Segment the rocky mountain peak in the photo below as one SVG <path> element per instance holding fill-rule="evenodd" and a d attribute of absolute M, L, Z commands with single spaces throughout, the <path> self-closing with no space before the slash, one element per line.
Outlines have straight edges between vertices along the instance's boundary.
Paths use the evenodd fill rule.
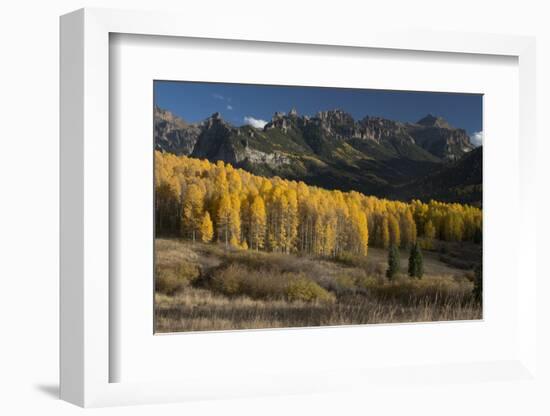
<path fill-rule="evenodd" d="M 317 113 L 317 116 L 320 120 L 332 122 L 354 122 L 353 117 L 348 113 L 339 109 L 333 109 L 331 110 L 321 111 Z"/>
<path fill-rule="evenodd" d="M 434 127 L 451 129 L 452 127 L 445 119 L 439 116 L 435 116 L 431 114 L 430 113 L 415 123 L 426 127 Z"/>
<path fill-rule="evenodd" d="M 474 147 L 471 142 L 469 137 L 465 130 L 453 127 L 443 118 L 429 114 L 416 123 L 412 123 L 407 125 L 409 133 L 415 139 L 416 143 L 433 154 L 447 161 L 453 161 L 458 159 L 463 155 L 470 152 Z"/>
<path fill-rule="evenodd" d="M 298 114 L 295 108 L 293 108 L 289 111 L 288 115 L 283 112 L 275 112 L 270 122 L 265 125 L 264 130 L 268 130 L 274 128 L 280 128 L 285 134 L 292 125 L 294 121 L 299 120 Z"/>
<path fill-rule="evenodd" d="M 155 106 L 154 113 L 155 149 L 163 151 L 167 151 L 176 154 L 189 154 L 193 149 L 197 140 L 200 130 L 199 126 L 193 124 L 189 124 L 181 118 L 168 111 Z"/>
<path fill-rule="evenodd" d="M 155 148 L 160 151 L 206 159 L 213 161 L 222 160 L 257 174 L 306 179 L 317 186 L 353 189 L 368 193 L 387 192 L 389 187 L 416 179 L 432 170 L 461 160 L 467 154 L 473 153 L 474 149 L 465 130 L 450 127 L 446 120 L 429 114 L 417 123 L 405 123 L 381 117 L 368 116 L 356 121 L 351 114 L 339 109 L 322 111 L 312 116 L 299 115 L 295 108 L 286 113 L 277 111 L 262 130 L 245 125 L 236 126 L 224 120 L 218 111 L 201 122 L 190 124 L 168 111 L 155 106 Z"/>
<path fill-rule="evenodd" d="M 363 131 L 364 137 L 374 140 L 379 143 L 382 140 L 390 138 L 400 138 L 412 143 L 414 143 L 414 139 L 409 134 L 404 124 L 397 121 L 387 119 L 380 117 L 367 116 L 361 120 L 359 124 L 361 125 Z"/>
<path fill-rule="evenodd" d="M 221 114 L 218 112 L 214 112 L 209 118 L 210 120 L 221 121 L 223 120 Z"/>
<path fill-rule="evenodd" d="M 339 109 L 331 109 L 333 110 L 322 111 L 318 112 L 316 116 L 313 120 L 316 124 L 319 124 L 322 130 L 328 135 L 332 135 L 339 140 L 356 136 L 356 125 L 355 121 L 351 115 Z"/>
<path fill-rule="evenodd" d="M 179 129 L 187 128 L 190 125 L 183 119 L 175 115 L 171 112 L 167 110 L 163 109 L 158 106 L 154 106 L 154 118 L 156 122 L 163 122 L 172 129 L 180 128 Z"/>
<path fill-rule="evenodd" d="M 203 127 L 207 130 L 210 129 L 217 127 L 220 127 L 228 129 L 230 128 L 230 125 L 224 120 L 219 112 L 216 112 L 202 122 Z"/>

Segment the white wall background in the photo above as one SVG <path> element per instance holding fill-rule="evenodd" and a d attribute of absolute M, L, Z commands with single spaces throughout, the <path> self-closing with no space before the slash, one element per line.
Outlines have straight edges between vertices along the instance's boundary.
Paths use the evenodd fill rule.
<path fill-rule="evenodd" d="M 548 235 L 548 167 L 549 151 L 547 121 L 550 110 L 550 30 L 544 1 L 492 1 L 466 0 L 447 2 L 440 0 L 316 1 L 311 3 L 282 0 L 264 2 L 239 0 L 228 1 L 112 0 L 71 1 L 67 0 L 20 0 L 3 3 L 0 12 L 0 189 L 0 280 L 0 415 L 49 414 L 64 415 L 80 413 L 81 409 L 57 400 L 58 378 L 58 63 L 58 16 L 81 7 L 103 7 L 176 10 L 186 12 L 190 19 L 204 19 L 205 24 L 237 14 L 250 16 L 250 25 L 261 25 L 266 19 L 280 22 L 281 30 L 290 25 L 324 25 L 328 31 L 338 30 L 339 25 L 365 26 L 375 21 L 413 27 L 428 27 L 438 30 L 469 31 L 536 35 L 538 39 L 538 102 L 540 218 L 539 245 L 541 266 L 548 243 L 542 236 Z M 434 386 L 429 392 L 420 387 L 404 391 L 388 388 L 387 394 L 373 397 L 366 391 L 362 398 L 341 393 L 331 395 L 240 400 L 93 410 L 100 415 L 182 414 L 205 415 L 236 414 L 240 415 L 319 414 L 425 414 L 439 409 L 446 415 L 485 414 L 549 414 L 549 405 L 542 406 L 535 400 L 542 392 L 501 383 L 491 386 L 490 393 L 477 393 L 466 385 Z M 550 350 L 549 333 L 541 332 L 547 356 Z M 542 314 L 550 317 L 549 306 L 542 304 L 540 308 Z M 550 284 L 543 282 L 538 291 L 550 291 Z M 547 366 L 549 361 L 542 352 L 541 363 Z M 247 28 L 239 27 L 238 32 L 245 32 Z"/>

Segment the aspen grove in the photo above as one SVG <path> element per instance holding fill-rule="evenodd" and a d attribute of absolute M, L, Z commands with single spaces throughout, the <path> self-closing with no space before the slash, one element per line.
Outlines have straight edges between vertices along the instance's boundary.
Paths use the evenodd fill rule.
<path fill-rule="evenodd" d="M 479 208 L 462 204 L 431 201 L 427 203 L 415 200 L 409 203 L 386 200 L 352 191 L 325 190 L 302 182 L 257 176 L 220 161 L 214 164 L 209 161 L 155 151 L 155 223 L 157 236 L 176 236 L 196 241 L 208 242 L 216 241 L 227 246 L 281 253 L 300 253 L 331 257 L 348 254 L 367 256 L 369 246 L 387 248 L 391 246 L 409 247 L 421 237 L 423 248 L 431 248 L 435 240 L 480 242 L 482 230 L 482 212 Z"/>

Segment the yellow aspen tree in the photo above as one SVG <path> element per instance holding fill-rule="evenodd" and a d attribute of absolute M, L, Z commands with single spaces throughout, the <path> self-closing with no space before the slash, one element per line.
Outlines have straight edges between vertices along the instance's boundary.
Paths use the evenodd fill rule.
<path fill-rule="evenodd" d="M 322 219 L 322 213 L 323 211 L 321 206 L 317 209 L 314 223 L 313 232 L 312 245 L 313 253 L 317 255 L 323 255 L 323 246 L 325 235 L 325 228 Z"/>
<path fill-rule="evenodd" d="M 201 225 L 204 199 L 203 201 L 204 195 L 202 188 L 195 184 L 191 184 L 186 189 L 184 197 L 182 213 L 182 234 L 189 232 L 191 235 L 194 243 L 196 240 L 196 235 Z"/>
<path fill-rule="evenodd" d="M 284 247 L 284 251 L 288 254 L 295 249 L 296 242 L 298 231 L 298 201 L 296 191 L 293 189 L 288 189 L 285 195 L 287 203 L 286 206 L 286 211 L 284 214 L 284 219 L 285 235 L 286 239 Z"/>
<path fill-rule="evenodd" d="M 237 192 L 237 193 L 241 192 L 242 188 L 242 181 L 241 177 L 237 171 L 236 170 L 232 170 L 227 176 L 229 189 L 233 192 Z"/>
<path fill-rule="evenodd" d="M 387 247 L 391 244 L 409 245 L 415 242 L 417 233 L 424 237 L 423 242 L 437 239 L 481 242 L 482 210 L 472 206 L 431 201 L 427 204 L 417 200 L 407 203 L 382 199 L 354 192 L 329 191 L 300 182 L 256 176 L 220 161 L 216 163 L 167 153 L 155 152 L 155 228 L 158 235 L 176 235 L 182 231 L 186 237 L 210 240 L 216 235 L 219 242 L 258 250 L 263 248 L 288 253 L 296 251 L 324 255 L 336 255 L 348 251 L 356 253 L 361 252 L 365 235 L 371 234 L 371 245 Z M 209 225 L 214 232 L 207 232 Z M 255 201 L 258 195 L 262 203 Z M 367 226 L 362 226 L 364 218 Z"/>
<path fill-rule="evenodd" d="M 377 218 L 377 224 L 376 226 L 377 236 L 375 240 L 377 245 L 382 248 L 388 248 L 390 244 L 389 226 L 388 219 L 385 215 L 379 215 Z"/>
<path fill-rule="evenodd" d="M 240 243 L 238 239 L 235 235 L 232 234 L 230 239 L 229 243 L 231 247 L 238 248 L 240 247 Z"/>
<path fill-rule="evenodd" d="M 203 216 L 201 223 L 200 231 L 201 239 L 204 242 L 209 242 L 212 240 L 213 236 L 213 223 L 212 223 L 210 215 L 208 211 L 206 211 Z"/>
<path fill-rule="evenodd" d="M 388 225 L 390 244 L 399 247 L 401 243 L 401 238 L 399 224 L 398 220 L 396 218 L 393 214 L 389 214 L 388 217 Z"/>
<path fill-rule="evenodd" d="M 240 208 L 241 204 L 239 195 L 233 192 L 230 197 L 231 203 L 230 226 L 231 240 L 231 244 L 236 247 L 240 245 L 241 239 L 241 223 Z"/>
<path fill-rule="evenodd" d="M 402 247 L 408 247 L 416 241 L 416 225 L 412 216 L 411 212 L 408 208 L 402 212 L 400 218 L 400 223 L 401 243 Z"/>
<path fill-rule="evenodd" d="M 250 247 L 257 251 L 264 247 L 265 232 L 266 226 L 266 214 L 264 201 L 260 195 L 256 195 L 250 207 L 250 234 L 249 239 L 250 243 Z"/>
<path fill-rule="evenodd" d="M 283 185 L 279 182 L 274 185 L 270 197 L 268 207 L 268 222 L 267 229 L 269 249 L 277 252 L 282 251 L 286 243 L 285 215 L 287 210 L 288 201 L 284 193 Z"/>
<path fill-rule="evenodd" d="M 352 204 L 350 208 L 351 236 L 351 247 L 352 251 L 356 253 L 361 255 L 366 256 L 368 251 L 368 225 L 366 216 L 359 208 L 356 204 Z M 387 224 L 387 218 L 386 220 L 386 226 Z"/>
<path fill-rule="evenodd" d="M 222 194 L 218 204 L 217 219 L 218 236 L 218 240 L 224 242 L 227 249 L 229 244 L 231 236 L 231 217 L 232 213 L 231 200 L 228 194 Z"/>
<path fill-rule="evenodd" d="M 228 192 L 228 185 L 227 174 L 223 162 L 219 161 L 216 166 L 214 177 L 214 186 L 216 191 L 221 194 Z"/>
<path fill-rule="evenodd" d="M 436 231 L 434 226 L 431 220 L 428 220 L 424 225 L 425 248 L 430 249 L 434 248 L 433 247 L 433 239 L 434 241 Z"/>
<path fill-rule="evenodd" d="M 335 253 L 336 240 L 337 224 L 337 218 L 334 212 L 328 212 L 323 221 L 325 225 L 324 236 L 324 241 L 323 245 L 324 249 L 323 255 L 328 256 L 333 256 Z"/>

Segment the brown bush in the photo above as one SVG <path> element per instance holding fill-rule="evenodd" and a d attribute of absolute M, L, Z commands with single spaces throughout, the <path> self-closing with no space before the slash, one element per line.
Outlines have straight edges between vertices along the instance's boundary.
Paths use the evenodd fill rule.
<path fill-rule="evenodd" d="M 314 301 L 327 302 L 335 302 L 335 296 L 314 282 L 302 276 L 292 280 L 288 283 L 287 290 L 287 297 L 289 301 L 301 301 L 310 302 Z"/>
<path fill-rule="evenodd" d="M 212 274 L 211 281 L 212 287 L 216 290 L 228 296 L 242 295 L 246 295 L 254 299 L 279 299 L 285 297 L 285 289 L 290 276 L 287 274 L 280 274 L 265 270 L 257 270 L 251 269 L 239 264 L 234 263 L 217 270 Z"/>
<path fill-rule="evenodd" d="M 182 290 L 200 277 L 200 270 L 198 266 L 189 262 L 183 261 L 177 264 L 165 265 L 157 265 L 156 270 L 155 287 L 156 291 L 169 295 L 172 295 L 177 292 Z"/>
<path fill-rule="evenodd" d="M 303 273 L 281 272 L 277 270 L 261 269 L 251 269 L 241 264 L 233 263 L 215 271 L 212 275 L 210 280 L 213 289 L 228 296 L 239 296 L 244 295 L 254 299 L 274 300 L 281 299 L 287 299 L 291 301 L 329 301 L 334 300 L 334 295 L 309 278 Z"/>

